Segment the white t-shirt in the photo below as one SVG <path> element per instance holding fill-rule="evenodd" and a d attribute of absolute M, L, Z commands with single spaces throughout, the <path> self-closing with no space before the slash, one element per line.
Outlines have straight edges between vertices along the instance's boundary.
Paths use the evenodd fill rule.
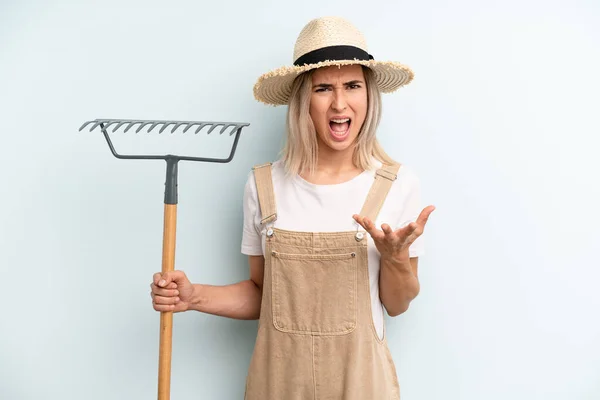
<path fill-rule="evenodd" d="M 365 171 L 349 181 L 338 184 L 318 185 L 310 183 L 299 176 L 286 177 L 282 159 L 272 164 L 272 178 L 277 210 L 277 219 L 272 226 L 286 230 L 312 232 L 332 232 L 364 230 L 352 218 L 352 214 L 359 214 L 368 193 L 375 179 L 375 170 L 381 166 L 380 161 L 374 160 L 374 169 Z M 422 209 L 420 194 L 420 181 L 414 171 L 402 163 L 398 173 L 398 177 L 393 183 L 376 221 L 376 226 L 381 230 L 381 224 L 388 223 L 394 230 L 416 220 Z M 244 198 L 244 220 L 241 252 L 247 255 L 264 255 L 266 231 L 266 226 L 261 224 L 261 215 L 254 175 L 251 171 L 245 187 Z M 371 301 L 374 324 L 380 338 L 383 338 L 383 307 L 379 295 L 379 286 L 380 254 L 371 239 L 368 243 L 368 261 Z M 409 248 L 409 257 L 417 257 L 424 254 L 424 243 L 422 235 Z"/>

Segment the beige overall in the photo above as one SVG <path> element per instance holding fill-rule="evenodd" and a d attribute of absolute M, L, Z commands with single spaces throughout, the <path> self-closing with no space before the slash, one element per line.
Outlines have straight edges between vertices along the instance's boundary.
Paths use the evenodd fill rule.
<path fill-rule="evenodd" d="M 367 249 L 368 233 L 360 231 L 315 233 L 288 231 L 269 226 L 276 220 L 276 205 L 271 176 L 271 163 L 254 167 L 263 224 L 267 224 L 263 292 L 257 338 L 246 381 L 245 400 L 396 400 L 400 398 L 396 370 L 385 339 L 379 340 L 372 318 Z M 390 165 L 379 169 L 360 214 L 375 220 L 397 173 L 399 165 Z"/>

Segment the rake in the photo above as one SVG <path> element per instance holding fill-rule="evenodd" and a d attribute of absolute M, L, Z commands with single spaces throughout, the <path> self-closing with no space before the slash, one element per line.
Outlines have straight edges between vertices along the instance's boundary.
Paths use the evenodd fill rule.
<path fill-rule="evenodd" d="M 162 273 L 174 271 L 176 231 L 177 207 L 177 189 L 178 161 L 194 161 L 218 163 L 228 163 L 233 159 L 240 135 L 243 127 L 249 126 L 249 123 L 186 121 L 145 120 L 108 119 L 96 119 L 85 123 L 78 129 L 81 131 L 91 124 L 90 132 L 99 127 L 104 136 L 113 155 L 120 159 L 158 159 L 166 161 L 166 178 L 164 200 L 164 216 L 162 266 Z M 222 134 L 230 128 L 229 136 L 236 135 L 228 158 L 215 158 L 195 157 L 172 155 L 125 155 L 117 153 L 108 133 L 111 126 L 113 134 L 123 126 L 123 131 L 127 132 L 138 124 L 138 128 L 134 132 L 138 133 L 144 128 L 149 133 L 156 128 L 160 134 L 170 127 L 170 134 L 175 133 L 180 127 L 183 134 L 195 126 L 194 134 L 199 133 L 203 128 L 208 128 L 207 134 L 213 132 L 217 127 L 221 127 L 219 134 Z M 169 400 L 170 394 L 172 339 L 173 312 L 161 312 L 160 320 L 159 370 L 158 377 L 158 400 Z"/>

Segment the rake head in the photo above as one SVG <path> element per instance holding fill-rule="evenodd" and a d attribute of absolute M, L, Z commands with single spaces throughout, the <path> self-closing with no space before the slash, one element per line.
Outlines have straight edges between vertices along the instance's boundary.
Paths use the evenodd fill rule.
<path fill-rule="evenodd" d="M 232 160 L 234 155 L 242 128 L 249 125 L 248 123 L 222 122 L 184 121 L 160 120 L 140 120 L 118 119 L 96 119 L 91 121 L 87 121 L 78 129 L 81 131 L 91 124 L 90 132 L 99 127 L 105 138 L 112 153 L 116 158 L 123 159 L 158 159 L 178 161 L 181 160 L 226 163 Z M 139 125 L 135 131 L 136 134 L 143 130 L 148 133 L 152 132 L 156 127 L 160 135 L 170 126 L 170 133 L 174 134 L 179 128 L 182 134 L 188 132 L 191 128 L 195 127 L 194 134 L 198 134 L 202 129 L 207 128 L 207 134 L 212 133 L 217 127 L 221 127 L 219 133 L 220 135 L 230 129 L 229 136 L 236 134 L 230 154 L 227 158 L 215 158 L 195 157 L 171 155 L 125 155 L 117 153 L 109 136 L 109 130 L 112 126 L 112 134 L 123 127 L 123 132 L 127 132 L 136 125 Z"/>

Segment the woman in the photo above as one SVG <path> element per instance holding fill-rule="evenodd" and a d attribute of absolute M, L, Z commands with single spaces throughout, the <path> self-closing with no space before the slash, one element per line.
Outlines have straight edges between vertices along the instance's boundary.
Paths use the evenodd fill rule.
<path fill-rule="evenodd" d="M 250 280 L 226 286 L 191 284 L 182 271 L 155 275 L 151 285 L 154 308 L 158 311 L 194 310 L 237 319 L 259 319 L 259 329 L 246 383 L 246 400 L 341 399 L 374 400 L 399 398 L 399 385 L 385 336 L 383 307 L 391 317 L 403 313 L 419 292 L 417 272 L 419 255 L 423 254 L 422 234 L 433 206 L 420 210 L 419 181 L 414 172 L 390 159 L 377 142 L 375 134 L 380 117 L 380 92 L 390 92 L 412 81 L 413 73 L 409 68 L 397 63 L 376 61 L 367 53 L 364 39 L 356 28 L 341 18 L 330 17 L 313 20 L 302 30 L 296 42 L 293 67 L 284 67 L 261 76 L 254 88 L 255 97 L 266 104 L 288 104 L 287 141 L 281 160 L 254 167 L 245 187 L 242 252 L 249 256 Z"/>

